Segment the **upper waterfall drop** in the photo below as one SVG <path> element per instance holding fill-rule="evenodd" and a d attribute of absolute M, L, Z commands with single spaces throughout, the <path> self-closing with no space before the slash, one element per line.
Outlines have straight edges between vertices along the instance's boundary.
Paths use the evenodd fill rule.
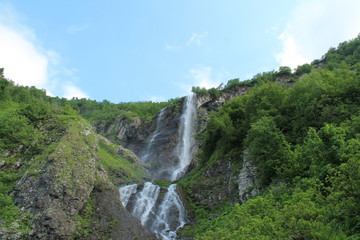
<path fill-rule="evenodd" d="M 196 118 L 196 108 L 195 106 L 196 102 L 196 98 L 195 93 L 186 97 L 184 103 L 183 112 L 180 121 L 179 133 L 178 142 L 176 149 L 179 162 L 175 168 L 171 178 L 172 181 L 177 179 L 184 175 L 186 170 L 189 165 L 191 161 L 192 153 L 192 148 L 194 144 L 194 137 L 193 135 L 194 125 Z"/>

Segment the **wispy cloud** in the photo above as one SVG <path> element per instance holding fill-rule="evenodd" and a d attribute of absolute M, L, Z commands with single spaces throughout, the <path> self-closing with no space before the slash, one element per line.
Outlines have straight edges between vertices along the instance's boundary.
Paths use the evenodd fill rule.
<path fill-rule="evenodd" d="M 208 34 L 208 32 L 203 32 L 201 33 L 193 33 L 191 37 L 188 39 L 187 44 L 188 46 L 193 45 L 197 46 L 201 46 L 203 42 L 203 40 Z"/>
<path fill-rule="evenodd" d="M 187 76 L 188 79 L 192 79 L 190 83 L 178 83 L 176 84 L 188 94 L 189 93 L 190 93 L 193 86 L 197 86 L 203 88 L 209 89 L 210 88 L 217 87 L 227 79 L 229 79 L 229 73 L 223 70 L 216 72 L 215 72 L 213 68 L 209 66 L 199 66 L 197 67 L 189 70 L 189 72 Z"/>
<path fill-rule="evenodd" d="M 150 101 L 155 102 L 162 102 L 166 101 L 166 98 L 162 96 L 152 96 L 151 98 L 150 96 Z"/>
<path fill-rule="evenodd" d="M 194 81 L 195 86 L 198 86 L 202 88 L 210 88 L 219 86 L 221 83 L 220 79 L 214 79 L 212 75 L 213 70 L 211 67 L 207 66 L 201 66 L 197 68 L 195 68 L 190 70 L 190 74 Z"/>
<path fill-rule="evenodd" d="M 87 24 L 76 24 L 68 26 L 67 31 L 68 34 L 76 34 L 84 31 L 88 29 L 89 27 L 89 25 Z"/>
<path fill-rule="evenodd" d="M 338 43 L 356 37 L 360 30 L 360 1 L 356 0 L 310 0 L 302 3 L 294 10 L 284 30 L 278 37 L 282 44 L 282 50 L 276 54 L 276 58 L 280 65 L 286 65 L 294 68 L 302 64 L 310 62 L 316 58 L 320 58 L 331 46 L 336 47 Z"/>
<path fill-rule="evenodd" d="M 29 86 L 35 86 L 46 90 L 51 95 L 71 97 L 88 97 L 81 90 L 75 91 L 75 86 L 76 78 L 74 69 L 70 69 L 64 66 L 61 61 L 61 56 L 56 51 L 44 49 L 36 38 L 35 31 L 31 28 L 22 24 L 19 20 L 19 14 L 8 4 L 0 4 L 0 67 L 4 68 L 4 75 L 18 84 Z M 64 77 L 71 80 L 64 83 L 61 79 Z"/>
<path fill-rule="evenodd" d="M 181 50 L 181 46 L 174 44 L 166 44 L 165 46 L 165 50 L 170 51 L 177 51 Z"/>
<path fill-rule="evenodd" d="M 166 43 L 164 49 L 168 51 L 179 51 L 185 48 L 193 46 L 200 47 L 202 46 L 205 38 L 208 34 L 208 32 L 203 32 L 201 33 L 193 33 L 190 37 L 186 42 L 182 42 L 181 44 L 177 43 L 170 43 L 172 44 Z"/>
<path fill-rule="evenodd" d="M 88 96 L 81 90 L 77 87 L 75 86 L 70 82 L 68 83 L 67 83 L 63 86 L 64 94 L 63 92 L 63 97 L 70 99 L 74 97 L 81 98 L 88 98 Z"/>

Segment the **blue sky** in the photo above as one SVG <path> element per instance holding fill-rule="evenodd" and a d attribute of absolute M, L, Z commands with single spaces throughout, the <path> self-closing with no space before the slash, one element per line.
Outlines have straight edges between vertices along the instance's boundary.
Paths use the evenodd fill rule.
<path fill-rule="evenodd" d="M 22 85 L 33 85 L 45 89 L 50 95 L 64 97 L 84 97 L 100 101 L 106 99 L 116 103 L 131 101 L 162 101 L 188 94 L 192 86 L 213 87 L 234 78 L 245 80 L 260 72 L 273 70 L 282 65 L 294 67 L 321 57 L 331 46 L 336 47 L 339 42 L 355 38 L 360 32 L 360 0 L 255 0 L 251 1 L 239 0 L 183 0 L 179 1 L 153 0 L 123 1 L 98 0 L 61 0 L 43 1 L 0 0 L 0 67 L 5 67 L 5 76 Z"/>

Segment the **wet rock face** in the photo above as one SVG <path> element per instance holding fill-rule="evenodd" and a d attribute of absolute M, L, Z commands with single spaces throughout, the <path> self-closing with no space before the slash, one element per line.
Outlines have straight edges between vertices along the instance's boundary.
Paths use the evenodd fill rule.
<path fill-rule="evenodd" d="M 120 198 L 127 210 L 137 217 L 146 228 L 158 234 L 161 239 L 175 239 L 176 235 L 176 230 L 187 222 L 186 211 L 184 206 L 182 203 L 182 197 L 177 192 L 175 183 L 166 188 L 155 185 L 147 181 L 144 185 L 138 185 L 134 184 L 121 187 L 120 190 Z"/>
<path fill-rule="evenodd" d="M 167 107 L 163 110 L 161 122 L 157 120 L 159 116 L 155 116 L 152 124 L 149 129 L 146 130 L 146 134 L 142 133 L 135 135 L 133 139 L 130 139 L 126 146 L 139 156 L 147 166 L 152 175 L 152 179 L 170 179 L 173 171 L 173 168 L 179 160 L 174 150 L 177 144 L 179 131 L 178 131 L 182 109 L 182 100 L 177 106 Z M 155 136 L 150 135 L 157 129 L 158 131 Z M 149 142 L 152 138 L 152 142 L 150 145 Z M 142 136 L 146 136 L 146 138 L 142 139 Z"/>
<path fill-rule="evenodd" d="M 91 224 L 92 233 L 88 237 L 84 238 L 89 240 L 108 239 L 131 240 L 142 239 L 155 240 L 158 238 L 152 233 L 146 229 L 140 224 L 139 220 L 132 216 L 122 205 L 120 201 L 117 189 L 112 188 L 108 189 L 107 188 L 95 187 L 92 196 L 95 200 L 95 204 L 97 207 L 95 211 L 95 215 L 94 220 Z"/>
<path fill-rule="evenodd" d="M 159 130 L 159 133 L 154 140 L 152 147 L 151 148 L 157 151 L 152 151 L 151 156 L 148 157 L 148 161 L 144 160 L 145 164 L 149 171 L 153 173 L 153 179 L 167 178 L 171 178 L 172 166 L 179 160 L 174 151 L 178 138 L 178 131 L 184 98 L 178 104 L 164 108 L 163 117 Z M 149 139 L 157 127 L 157 116 L 154 117 L 152 122 L 145 126 L 138 117 L 129 119 L 119 116 L 110 124 L 100 121 L 93 124 L 97 132 L 106 135 L 111 134 L 116 135 L 116 141 L 121 142 L 123 146 L 134 152 L 139 158 L 143 159 L 145 150 L 152 150 L 147 148 Z M 151 159 L 156 159 L 155 161 L 149 160 Z M 151 162 L 151 164 L 147 164 L 147 162 Z"/>

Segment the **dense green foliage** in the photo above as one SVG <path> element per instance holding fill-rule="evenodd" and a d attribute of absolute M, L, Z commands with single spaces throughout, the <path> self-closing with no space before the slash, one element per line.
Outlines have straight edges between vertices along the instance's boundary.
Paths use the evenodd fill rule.
<path fill-rule="evenodd" d="M 261 195 L 249 200 L 244 204 L 230 207 L 218 217 L 212 220 L 209 215 L 220 212 L 215 208 L 207 215 L 200 211 L 196 203 L 191 203 L 197 224 L 186 228 L 182 233 L 186 235 L 196 235 L 195 239 L 358 239 L 360 235 L 360 89 L 359 59 L 360 37 L 353 40 L 343 43 L 336 49 L 332 48 L 322 59 L 298 67 L 293 74 L 289 67 L 280 67 L 278 71 L 259 74 L 252 79 L 252 87 L 247 94 L 229 101 L 217 112 L 211 115 L 206 131 L 202 135 L 203 143 L 200 154 L 201 161 L 199 166 L 190 173 L 189 177 L 181 182 L 186 189 L 187 185 L 200 180 L 199 173 L 214 163 L 214 159 L 227 159 L 234 162 L 241 162 L 245 152 L 247 157 L 256 165 L 257 177 L 256 186 L 263 189 Z"/>
<path fill-rule="evenodd" d="M 40 155 L 49 144 L 47 140 L 52 137 L 55 138 L 61 133 L 62 125 L 56 118 L 53 118 L 51 108 L 46 96 L 45 92 L 34 88 L 14 86 L 12 82 L 0 77 L 0 171 L 0 221 L 3 226 L 7 227 L 11 227 L 12 231 L 28 233 L 31 230 L 28 224 L 29 214 L 19 209 L 14 203 L 10 194 L 14 187 L 17 180 L 22 177 L 25 172 L 31 168 L 31 159 L 36 155 Z"/>
<path fill-rule="evenodd" d="M 241 205 L 230 206 L 230 199 L 222 199 L 210 210 L 189 199 L 189 205 L 195 218 L 196 224 L 186 227 L 183 233 L 193 236 L 197 239 L 360 239 L 360 58 L 360 36 L 353 40 L 339 44 L 339 48 L 332 48 L 319 60 L 297 67 L 294 71 L 285 65 L 274 71 L 259 73 L 249 80 L 231 79 L 227 84 L 207 90 L 195 86 L 192 91 L 199 95 L 208 95 L 214 100 L 224 93 L 240 88 L 247 90 L 247 94 L 229 101 L 217 112 L 211 115 L 206 130 L 199 138 L 203 142 L 198 155 L 200 162 L 185 179 L 181 179 L 179 183 L 190 196 L 188 184 L 202 181 L 215 182 L 215 179 L 201 177 L 202 172 L 220 161 L 225 164 L 232 163 L 233 171 L 238 171 L 245 155 L 255 164 L 257 173 L 256 187 L 262 189 L 261 194 Z M 146 102 L 113 104 L 107 101 L 99 102 L 83 99 L 68 100 L 48 97 L 44 91 L 31 87 L 16 86 L 4 78 L 0 68 L 0 226 L 15 232 L 29 233 L 31 228 L 29 221 L 32 217 L 16 205 L 11 195 L 17 181 L 25 174 L 39 174 L 36 170 L 62 144 L 64 151 L 57 157 L 67 160 L 67 168 L 61 168 L 54 176 L 74 185 L 66 171 L 81 164 L 84 157 L 77 157 L 78 162 L 71 161 L 73 153 L 80 147 L 97 141 L 96 153 L 97 167 L 105 169 L 113 181 L 137 181 L 145 176 L 129 152 L 98 136 L 83 137 L 79 128 L 88 124 L 81 116 L 93 123 L 102 121 L 110 125 L 117 116 L 130 119 L 139 118 L 147 125 L 162 108 L 176 103 L 177 99 L 160 103 Z M 93 215 L 94 203 L 91 197 L 77 218 L 77 238 L 89 235 L 89 225 Z M 71 141 L 61 138 L 67 131 L 72 137 Z M 167 186 L 170 182 L 159 180 L 160 185 Z"/>
<path fill-rule="evenodd" d="M 126 118 L 132 118 L 137 117 L 141 119 L 145 122 L 149 121 L 163 108 L 173 103 L 177 99 L 172 99 L 166 102 L 132 102 L 115 104 L 105 100 L 101 102 L 85 99 L 73 99 L 66 102 L 74 108 L 78 110 L 81 115 L 86 119 L 92 122 L 95 121 L 105 121 L 106 123 L 110 123 L 114 121 L 115 117 L 120 116 Z"/>
<path fill-rule="evenodd" d="M 91 125 L 78 114 L 72 107 L 77 100 L 70 100 L 48 97 L 44 91 L 31 87 L 17 86 L 12 82 L 0 77 L 0 227 L 0 231 L 28 234 L 31 230 L 31 220 L 33 216 L 24 209 L 20 209 L 15 203 L 11 195 L 18 180 L 24 175 L 37 177 L 40 173 L 42 167 L 52 164 L 53 178 L 59 183 L 66 184 L 69 192 L 77 192 L 82 186 L 78 179 L 74 182 L 73 174 L 83 176 L 83 181 L 90 184 L 92 175 L 82 174 L 82 172 L 92 172 L 91 166 L 86 163 L 96 155 L 96 165 L 100 168 L 108 171 L 110 179 L 115 183 L 124 183 L 128 181 L 141 181 L 145 176 L 144 172 L 127 150 L 121 148 L 91 131 Z M 93 207 L 90 200 L 89 204 L 85 205 L 81 215 L 77 216 L 76 220 L 79 224 L 77 228 L 79 236 L 87 235 Z M 142 117 L 154 114 L 153 104 L 140 104 L 136 108 L 134 103 L 125 106 L 129 108 L 133 106 L 134 112 L 149 110 L 147 114 L 143 113 Z M 85 100 L 88 104 L 92 101 Z"/>

